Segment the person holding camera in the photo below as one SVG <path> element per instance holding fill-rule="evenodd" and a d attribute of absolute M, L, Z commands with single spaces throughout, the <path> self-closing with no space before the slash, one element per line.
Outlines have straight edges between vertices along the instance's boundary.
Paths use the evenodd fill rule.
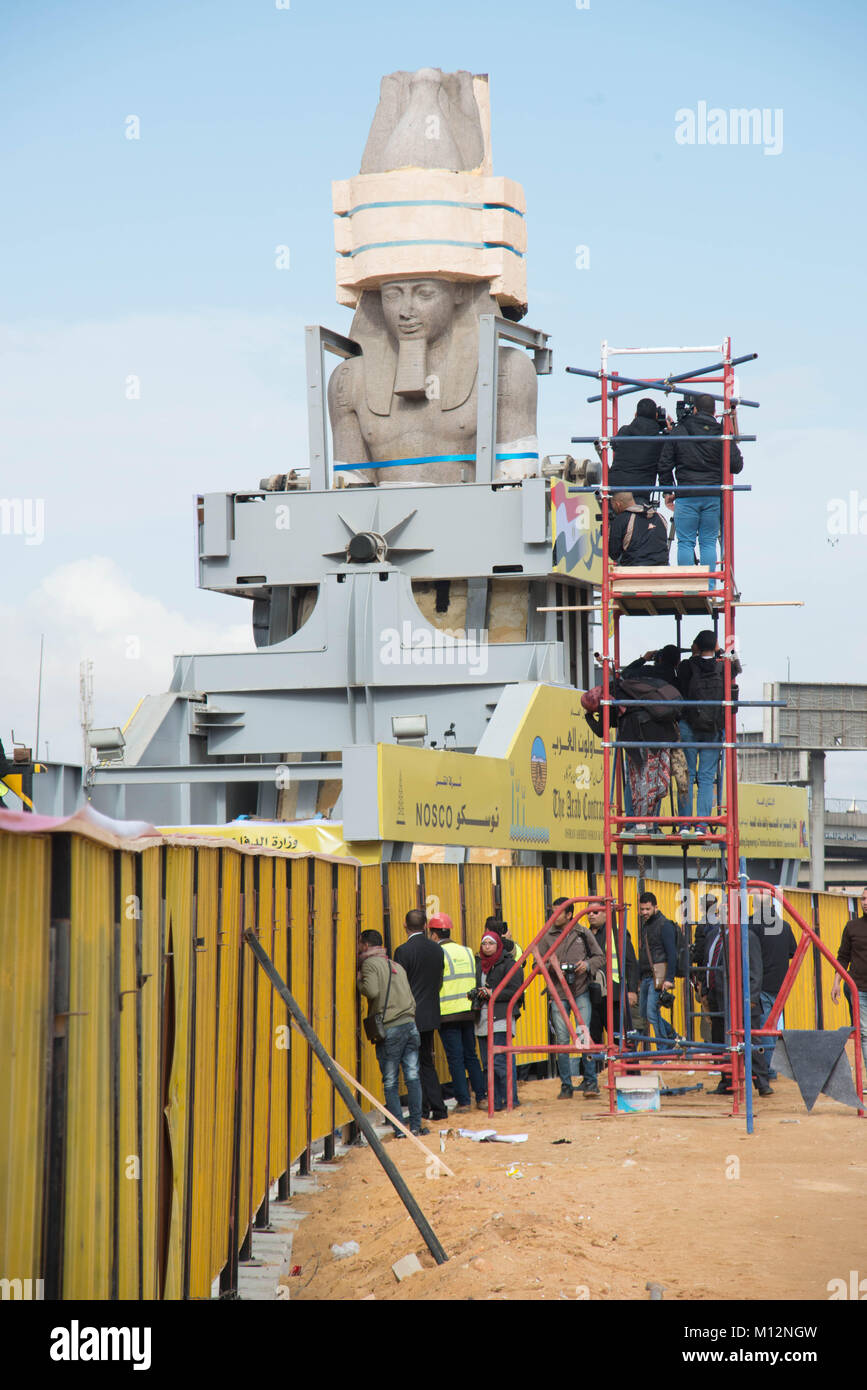
<path fill-rule="evenodd" d="M 360 991 L 369 1001 L 367 1017 L 364 1021 L 367 1037 L 375 1043 L 376 1055 L 382 1077 L 386 1106 L 391 1115 L 402 1123 L 403 1113 L 399 1097 L 399 1073 L 402 1068 L 408 1098 L 410 1131 L 417 1135 L 430 1132 L 422 1123 L 422 1095 L 419 1071 L 420 1036 L 415 1023 L 415 1002 L 404 968 L 387 957 L 381 934 L 374 929 L 361 932 L 357 980 Z M 393 1126 L 396 1140 L 406 1137 Z"/>
<path fill-rule="evenodd" d="M 638 402 L 634 419 L 619 428 L 612 443 L 613 458 L 608 475 L 609 495 L 614 491 L 633 491 L 636 503 L 645 504 L 650 502 L 650 491 L 655 488 L 667 432 L 673 422 L 666 415 L 665 410 L 649 398 L 643 398 Z"/>
<path fill-rule="evenodd" d="M 592 1017 L 591 985 L 600 969 L 605 970 L 605 956 L 592 931 L 580 923 L 574 923 L 547 962 L 553 988 L 562 1006 L 563 1013 L 549 993 L 548 1006 L 549 1029 L 554 1043 L 565 1046 L 572 1042 L 564 1013 L 589 1030 Z M 582 1090 L 586 1099 L 599 1095 L 596 1058 L 591 1052 L 578 1055 L 559 1052 L 555 1054 L 561 1085 L 558 1099 L 572 1098 L 575 1090 Z M 548 930 L 539 941 L 537 948 L 540 957 L 554 944 L 565 926 L 573 917 L 573 905 L 561 896 L 554 901 L 553 908 L 559 910 Z M 553 960 L 558 964 L 568 993 L 563 989 Z M 583 1081 L 576 1086 L 574 1078 L 583 1072 Z"/>
<path fill-rule="evenodd" d="M 646 890 L 639 897 L 639 952 L 640 984 L 638 1013 L 645 1018 L 655 1037 L 657 1050 L 664 1041 L 676 1036 L 674 1028 L 660 1013 L 660 1007 L 670 1007 L 674 1000 L 673 991 L 677 965 L 677 938 L 675 924 L 660 912 L 655 894 Z"/>
<path fill-rule="evenodd" d="M 491 1079 L 487 1073 L 489 1031 L 493 1031 L 495 1044 L 505 1044 L 507 1035 L 507 1010 L 509 1002 L 517 993 L 523 981 L 523 967 L 517 968 L 494 1001 L 492 1020 L 490 1002 L 494 991 L 515 966 L 514 955 L 506 951 L 502 935 L 486 931 L 482 938 L 476 969 L 476 988 L 467 994 L 477 1015 L 475 1030 L 479 1043 L 486 1091 L 490 1094 Z M 504 1110 L 507 1101 L 506 1070 L 506 1056 L 502 1053 L 495 1053 L 493 1082 L 495 1111 Z M 512 1056 L 513 1104 L 518 1106 L 516 1062 Z M 521 1009 L 520 1000 L 513 1015 L 513 1030 Z"/>
<path fill-rule="evenodd" d="M 596 1044 L 603 1043 L 603 1032 L 607 1025 L 607 980 L 605 956 L 606 952 L 606 909 L 604 903 L 600 901 L 588 904 L 587 918 L 590 929 L 596 939 L 604 959 L 590 987 L 592 1013 L 590 1027 L 591 1040 Z M 639 975 L 638 963 L 628 931 L 625 935 L 625 968 L 627 995 L 624 1005 L 624 1032 L 628 1033 L 632 1028 L 631 1006 L 636 1006 L 638 1002 Z M 614 1027 L 619 1039 L 621 1000 L 621 972 L 619 962 L 619 935 L 615 914 L 612 910 L 613 941 L 612 946 L 612 995 Z"/>
<path fill-rule="evenodd" d="M 677 565 L 688 566 L 695 564 L 695 548 L 698 543 L 701 566 L 715 568 L 717 560 L 717 539 L 721 532 L 721 488 L 723 480 L 723 426 L 714 416 L 714 398 L 707 393 L 695 397 L 695 409 L 678 402 L 678 421 L 662 448 L 659 466 L 659 476 L 666 505 L 674 511 L 675 530 L 678 542 Z M 737 444 L 730 444 L 730 464 L 732 476 L 743 470 L 743 458 Z M 673 486 L 696 486 L 696 490 L 678 496 L 665 490 Z"/>

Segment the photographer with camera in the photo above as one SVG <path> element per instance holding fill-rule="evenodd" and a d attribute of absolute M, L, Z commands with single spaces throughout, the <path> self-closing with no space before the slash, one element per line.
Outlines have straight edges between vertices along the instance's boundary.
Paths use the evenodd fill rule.
<path fill-rule="evenodd" d="M 647 890 L 639 897 L 639 965 L 640 971 L 639 1014 L 645 1018 L 655 1037 L 657 1050 L 667 1039 L 677 1036 L 674 1027 L 660 1014 L 660 1007 L 671 1007 L 674 1001 L 673 988 L 677 970 L 677 937 L 675 924 L 660 912 L 655 895 Z"/>
<path fill-rule="evenodd" d="M 600 901 L 588 904 L 587 918 L 590 929 L 596 939 L 603 956 L 603 961 L 596 973 L 590 989 L 592 1011 L 590 1029 L 591 1039 L 596 1044 L 603 1043 L 603 1032 L 607 1023 L 606 997 L 607 993 L 607 980 L 605 964 L 606 942 L 606 909 L 604 903 Z M 628 931 L 625 935 L 625 968 L 627 997 L 624 1003 L 624 1030 L 627 1034 L 632 1028 L 631 1006 L 636 1006 L 638 1002 L 639 975 L 638 963 Z M 612 993 L 614 1026 L 619 1038 L 621 999 L 621 974 L 618 956 L 619 952 L 619 936 L 615 914 L 612 910 L 613 941 L 612 946 Z"/>
<path fill-rule="evenodd" d="M 516 970 L 495 1001 L 491 1020 L 490 1000 L 494 990 L 515 965 L 514 955 L 505 949 L 503 937 L 496 933 L 486 932 L 482 938 L 479 954 L 476 959 L 476 987 L 467 994 L 477 1018 L 475 1032 L 478 1039 L 486 1091 L 490 1094 L 491 1079 L 487 1074 L 489 1029 L 493 1029 L 495 1044 L 505 1044 L 507 1035 L 507 1008 L 510 1001 L 517 993 L 523 981 L 523 966 Z M 505 1108 L 507 1096 L 506 1054 L 496 1053 L 494 1057 L 494 1109 L 499 1112 Z M 518 1106 L 516 1062 L 512 1056 L 513 1104 Z M 513 1031 L 523 1004 L 520 1000 L 513 1015 Z"/>
<path fill-rule="evenodd" d="M 678 546 L 677 563 L 680 567 L 695 564 L 695 547 L 698 542 L 701 566 L 715 568 L 717 560 L 717 539 L 721 532 L 721 487 L 723 480 L 723 426 L 714 416 L 714 398 L 706 393 L 695 397 L 695 407 L 678 401 L 677 407 L 678 421 L 661 451 L 659 475 L 666 505 L 673 510 Z M 743 468 L 743 458 L 737 444 L 732 442 L 730 446 L 731 475 L 739 474 Z M 690 492 L 677 496 L 664 490 L 674 485 L 679 486 L 707 486 L 707 491 Z"/>
<path fill-rule="evenodd" d="M 568 1018 L 571 1013 L 577 1024 L 581 1022 L 589 1031 L 592 1015 L 590 986 L 599 970 L 605 970 L 605 958 L 595 935 L 585 926 L 576 922 L 547 963 L 553 986 Z M 586 1099 L 599 1095 L 596 1057 L 592 1054 L 575 1055 L 559 1052 L 555 1054 L 561 1085 L 558 1099 L 572 1098 L 575 1089 L 582 1090 Z M 553 908 L 561 908 L 551 925 L 539 942 L 537 949 L 540 957 L 554 944 L 564 927 L 573 918 L 573 905 L 561 897 L 554 901 Z M 555 1001 L 549 995 L 548 1006 L 549 1027 L 553 1042 L 559 1045 L 567 1045 L 571 1041 L 568 1026 Z M 559 984 L 556 970 L 552 964 L 555 957 L 577 1008 L 577 1014 Z M 583 1072 L 583 1081 L 576 1087 L 572 1079 Z"/>
<path fill-rule="evenodd" d="M 666 415 L 665 410 L 649 398 L 643 398 L 638 402 L 634 419 L 619 428 L 612 443 L 613 458 L 608 475 L 609 495 L 614 491 L 632 491 L 637 503 L 646 504 L 650 502 L 650 491 L 657 485 L 657 477 L 667 432 L 673 422 Z M 632 436 L 638 437 L 633 443 Z"/>

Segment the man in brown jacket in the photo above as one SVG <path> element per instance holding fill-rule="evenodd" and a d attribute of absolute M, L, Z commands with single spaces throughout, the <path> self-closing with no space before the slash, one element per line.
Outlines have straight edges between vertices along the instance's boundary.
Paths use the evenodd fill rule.
<path fill-rule="evenodd" d="M 382 1076 L 386 1107 L 393 1116 L 402 1122 L 403 1113 L 399 1097 L 399 1072 L 402 1067 L 407 1092 L 409 1107 L 409 1129 L 416 1135 L 430 1132 L 421 1123 L 422 1099 L 419 1072 L 419 1055 L 420 1039 L 415 1020 L 415 1002 L 404 968 L 388 958 L 380 932 L 369 930 L 362 933 L 357 979 L 360 991 L 369 1001 L 368 1016 L 382 1012 L 386 1038 L 376 1044 L 376 1054 Z M 395 1139 L 406 1137 L 395 1128 Z"/>
<path fill-rule="evenodd" d="M 552 966 L 555 955 L 577 1007 L 581 1022 L 588 1030 L 591 1018 L 590 984 L 599 970 L 605 968 L 605 957 L 593 934 L 586 926 L 576 923 L 565 936 L 554 954 L 547 963 L 553 986 L 567 1016 L 574 1012 Z M 583 1089 L 585 1098 L 599 1095 L 595 1055 L 586 1053 L 579 1057 L 558 1051 L 555 1055 L 561 1083 L 559 1099 L 571 1098 L 575 1089 Z M 555 900 L 553 907 L 561 909 L 537 946 L 540 956 L 551 947 L 573 914 L 572 904 L 562 907 L 568 900 L 562 897 Z M 549 994 L 548 1008 L 549 1024 L 554 1043 L 564 1045 L 571 1041 L 567 1024 L 556 1002 Z M 575 1088 L 572 1078 L 583 1071 L 583 1082 Z"/>

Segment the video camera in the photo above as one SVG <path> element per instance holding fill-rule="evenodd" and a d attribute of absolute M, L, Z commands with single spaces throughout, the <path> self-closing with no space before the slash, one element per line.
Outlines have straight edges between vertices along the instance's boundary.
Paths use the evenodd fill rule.
<path fill-rule="evenodd" d="M 680 399 L 676 402 L 676 417 L 678 425 L 688 417 L 694 414 L 696 407 L 690 398 Z"/>

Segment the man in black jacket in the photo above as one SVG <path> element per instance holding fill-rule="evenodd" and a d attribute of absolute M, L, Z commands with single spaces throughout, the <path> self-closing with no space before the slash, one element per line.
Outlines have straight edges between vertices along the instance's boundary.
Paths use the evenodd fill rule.
<path fill-rule="evenodd" d="M 623 491 L 616 494 L 612 500 L 612 510 L 614 514 L 609 527 L 609 552 L 611 560 L 621 566 L 668 566 L 668 545 L 666 524 L 655 508 L 637 503 L 631 492 Z"/>
<path fill-rule="evenodd" d="M 775 909 L 774 896 L 764 891 L 759 891 L 754 904 L 754 912 L 749 921 L 749 928 L 759 939 L 761 950 L 763 971 L 760 996 L 760 1027 L 765 1025 L 788 969 L 789 963 L 796 951 L 796 941 L 790 926 Z M 781 1012 L 777 1025 L 781 1029 L 785 1027 L 784 1016 Z M 769 1079 L 775 1079 L 777 1073 L 769 1071 Z"/>
<path fill-rule="evenodd" d="M 864 1064 L 867 1069 L 867 887 L 860 894 L 861 915 L 855 915 L 845 926 L 836 958 L 850 975 L 858 993 L 860 1007 L 861 1045 Z M 839 1003 L 842 977 L 835 975 L 831 993 L 832 1002 Z M 845 989 L 850 1015 L 854 1026 L 854 1018 L 849 985 Z"/>
<path fill-rule="evenodd" d="M 723 741 L 725 715 L 723 702 L 725 687 L 724 667 L 715 632 L 709 629 L 699 632 L 693 642 L 691 656 L 677 668 L 676 685 L 686 701 L 707 701 L 705 704 L 685 705 L 680 722 L 680 739 L 685 745 L 706 744 L 716 745 Z M 697 781 L 696 817 L 709 817 L 713 810 L 715 785 L 720 763 L 721 750 L 717 747 L 700 748 L 685 746 L 683 750 L 688 770 L 688 790 L 679 795 L 678 815 L 684 817 L 692 816 L 693 786 Z M 738 687 L 734 678 L 741 672 L 740 662 L 733 658 L 731 692 L 733 701 L 738 697 Z M 709 826 L 681 829 L 682 834 L 707 833 Z"/>
<path fill-rule="evenodd" d="M 713 1041 L 724 1043 L 726 1030 L 725 1003 L 728 964 L 726 934 L 721 925 L 710 944 L 708 981 L 712 1006 L 718 1015 L 713 1020 Z M 751 1031 L 761 1027 L 761 990 L 763 975 L 762 949 L 759 936 L 744 923 L 741 930 L 746 932 L 748 940 L 750 1021 Z M 758 1093 L 762 1097 L 773 1095 L 773 1090 L 769 1083 L 769 1058 L 774 1046 L 774 1039 L 758 1038 L 753 1040 L 752 1063 L 752 1079 Z M 731 1095 L 731 1088 L 724 1076 L 716 1088 L 715 1094 Z"/>
<path fill-rule="evenodd" d="M 715 568 L 717 560 L 716 542 L 721 530 L 721 488 L 723 477 L 722 425 L 714 417 L 714 400 L 709 394 L 696 397 L 695 411 L 687 415 L 674 427 L 662 450 L 659 465 L 660 485 L 664 488 L 676 486 L 701 486 L 704 490 L 680 494 L 676 499 L 673 493 L 664 493 L 666 505 L 674 508 L 675 529 L 678 542 L 677 562 L 680 567 L 694 564 L 695 546 L 698 541 L 701 566 Z M 730 444 L 731 474 L 742 472 L 743 459 L 737 444 Z"/>
<path fill-rule="evenodd" d="M 651 398 L 644 398 L 638 402 L 635 419 L 618 429 L 612 445 L 613 456 L 608 479 L 610 489 L 634 491 L 637 502 L 650 502 L 650 490 L 656 486 L 660 459 L 666 438 L 666 426 L 659 418 L 656 404 Z M 638 436 L 633 442 L 632 436 Z"/>
<path fill-rule="evenodd" d="M 422 1094 L 422 1113 L 424 1118 L 442 1120 L 448 1117 L 433 1059 L 434 1034 L 441 1022 L 439 1002 L 445 964 L 442 948 L 425 935 L 426 916 L 421 909 L 412 909 L 406 914 L 405 925 L 407 940 L 396 949 L 392 958 L 405 969 L 416 1004 L 416 1024 L 420 1037 L 419 1063 Z"/>
<path fill-rule="evenodd" d="M 661 1014 L 659 1006 L 660 991 L 673 989 L 677 963 L 677 938 L 675 924 L 660 912 L 655 894 L 647 890 L 639 897 L 639 949 L 638 953 L 640 977 L 639 1012 L 653 1029 L 657 1048 L 667 1039 L 676 1036 L 674 1028 Z"/>

